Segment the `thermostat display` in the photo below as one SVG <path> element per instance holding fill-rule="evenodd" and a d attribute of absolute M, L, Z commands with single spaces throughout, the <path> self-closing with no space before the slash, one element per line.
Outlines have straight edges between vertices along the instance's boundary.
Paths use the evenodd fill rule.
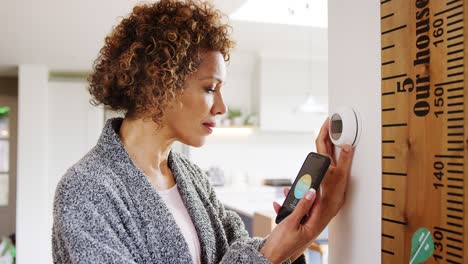
<path fill-rule="evenodd" d="M 356 111 L 351 108 L 347 107 L 341 107 L 331 115 L 330 120 L 330 124 L 329 135 L 332 141 L 335 145 L 340 146 L 346 144 L 356 146 L 359 139 L 361 126 L 359 117 Z"/>

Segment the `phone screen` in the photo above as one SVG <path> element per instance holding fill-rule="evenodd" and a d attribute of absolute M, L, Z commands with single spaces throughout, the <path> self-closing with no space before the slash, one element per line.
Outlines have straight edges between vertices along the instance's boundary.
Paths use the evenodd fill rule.
<path fill-rule="evenodd" d="M 327 157 L 316 153 L 309 153 L 300 170 L 279 212 L 276 219 L 277 224 L 280 222 L 292 212 L 300 200 L 310 188 L 318 189 L 319 185 L 328 168 L 331 160 Z"/>

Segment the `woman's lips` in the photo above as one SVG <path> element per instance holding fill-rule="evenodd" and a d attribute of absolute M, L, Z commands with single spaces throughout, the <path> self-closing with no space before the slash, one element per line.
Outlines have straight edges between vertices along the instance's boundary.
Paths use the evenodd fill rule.
<path fill-rule="evenodd" d="M 203 125 L 210 133 L 214 130 L 212 129 L 217 125 L 214 123 L 209 122 L 207 123 L 203 123 Z"/>

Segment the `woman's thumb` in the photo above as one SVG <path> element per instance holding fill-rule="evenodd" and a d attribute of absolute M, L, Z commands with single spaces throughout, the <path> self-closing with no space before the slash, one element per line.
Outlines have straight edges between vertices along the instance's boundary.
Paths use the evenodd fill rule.
<path fill-rule="evenodd" d="M 310 209 L 312 206 L 315 200 L 316 196 L 316 191 L 312 188 L 311 187 L 301 199 L 299 202 L 291 215 L 291 220 L 295 223 L 301 223 L 302 218 L 309 213 Z"/>

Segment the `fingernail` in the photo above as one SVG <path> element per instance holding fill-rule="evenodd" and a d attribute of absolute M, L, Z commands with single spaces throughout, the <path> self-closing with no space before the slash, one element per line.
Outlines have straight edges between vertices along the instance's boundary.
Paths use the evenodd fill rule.
<path fill-rule="evenodd" d="M 310 188 L 305 195 L 305 197 L 307 200 L 311 200 L 315 194 L 317 192 L 312 188 Z"/>
<path fill-rule="evenodd" d="M 350 152 L 352 147 L 350 146 L 352 145 L 342 145 L 342 150 L 347 153 L 349 153 Z"/>

